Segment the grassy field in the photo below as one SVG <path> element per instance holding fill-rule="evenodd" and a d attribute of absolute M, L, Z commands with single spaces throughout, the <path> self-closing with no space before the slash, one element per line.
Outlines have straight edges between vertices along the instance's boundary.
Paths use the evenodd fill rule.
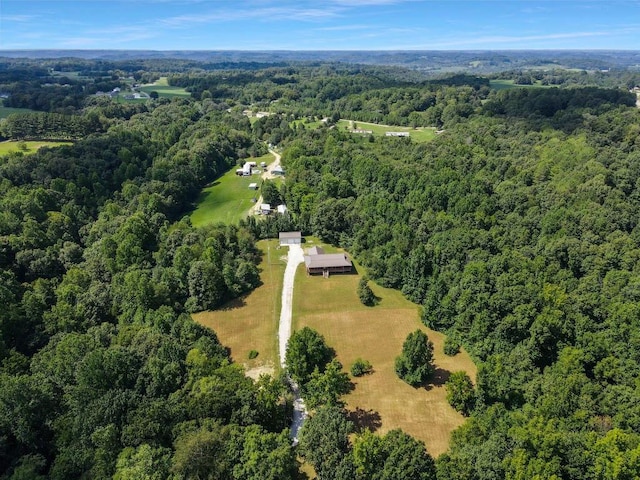
<path fill-rule="evenodd" d="M 306 129 L 311 130 L 316 129 L 325 124 L 320 120 L 309 121 L 308 119 L 297 119 L 299 120 L 295 120 L 291 123 L 292 127 L 294 124 L 299 126 L 303 124 Z"/>
<path fill-rule="evenodd" d="M 201 192 L 196 209 L 190 215 L 193 226 L 200 226 L 208 224 L 221 222 L 226 224 L 235 223 L 246 216 L 255 203 L 251 200 L 260 196 L 259 190 L 252 190 L 248 188 L 250 183 L 261 183 L 260 175 L 240 176 L 235 175 L 236 165 Z M 268 154 L 262 157 L 251 159 L 259 165 L 262 161 L 270 163 L 274 160 L 273 155 Z"/>
<path fill-rule="evenodd" d="M 443 354 L 444 335 L 426 328 L 419 320 L 418 307 L 405 299 L 398 291 L 383 288 L 371 283 L 372 288 L 381 301 L 374 307 L 365 307 L 358 301 L 356 289 L 362 270 L 356 263 L 357 275 L 334 275 L 327 279 L 320 276 L 307 276 L 302 264 L 296 275 L 293 306 L 294 330 L 307 326 L 321 332 L 347 370 L 358 356 L 371 362 L 374 370 L 372 374 L 354 379 L 355 389 L 345 397 L 352 419 L 361 427 L 367 427 L 383 433 L 395 428 L 400 428 L 424 442 L 432 455 L 437 456 L 447 450 L 451 432 L 464 422 L 464 418 L 447 404 L 444 383 L 451 372 L 464 370 L 475 380 L 476 368 L 469 356 L 463 351 L 453 358 Z M 258 242 L 264 256 L 260 266 L 262 285 L 242 299 L 232 302 L 221 310 L 193 315 L 196 321 L 214 330 L 223 345 L 229 347 L 234 360 L 242 364 L 254 375 L 278 367 L 277 335 L 283 272 L 286 262 L 286 250 L 278 247 L 276 240 Z M 425 388 L 414 389 L 396 377 L 393 360 L 401 351 L 406 335 L 418 328 L 424 330 L 434 344 L 436 372 L 434 381 Z M 321 243 L 316 239 L 308 236 L 305 248 Z M 248 356 L 251 349 L 260 352 L 257 358 L 249 360 Z M 336 251 L 327 247 L 326 252 Z"/>
<path fill-rule="evenodd" d="M 16 113 L 26 113 L 33 112 L 35 111 L 29 109 L 19 108 L 4 107 L 0 100 L 0 119 L 6 118 L 10 115 Z"/>
<path fill-rule="evenodd" d="M 4 142 L 0 142 L 0 155 L 4 155 L 13 152 L 17 152 L 21 151 L 26 154 L 31 154 L 36 152 L 39 148 L 44 147 L 54 147 L 62 145 L 68 145 L 72 142 L 60 142 L 38 141 L 27 141 L 23 142 L 11 141 L 6 141 Z M 26 144 L 26 150 L 22 150 L 19 146 L 21 144 Z"/>
<path fill-rule="evenodd" d="M 257 373 L 271 369 L 279 370 L 277 336 L 282 290 L 282 282 L 286 261 L 287 250 L 279 247 L 277 240 L 259 241 L 258 246 L 264 254 L 260 266 L 262 285 L 243 298 L 232 301 L 220 310 L 192 315 L 195 321 L 214 330 L 217 334 L 221 343 L 229 348 L 234 361 L 244 365 L 247 370 Z M 255 359 L 249 360 L 248 355 L 251 350 L 256 350 L 259 354 Z"/>
<path fill-rule="evenodd" d="M 185 88 L 169 86 L 166 77 L 162 77 L 153 84 L 142 86 L 137 89 L 148 94 L 153 91 L 156 91 L 159 95 L 159 97 L 164 97 L 168 98 L 177 97 L 189 97 L 191 94 L 184 89 Z"/>
<path fill-rule="evenodd" d="M 530 88 L 534 87 L 545 88 L 552 87 L 549 85 L 542 85 L 541 81 L 537 81 L 533 84 L 529 85 L 523 85 L 515 84 L 513 80 L 499 79 L 494 80 L 490 80 L 490 88 L 497 90 L 501 90 L 515 88 Z"/>
<path fill-rule="evenodd" d="M 451 432 L 464 422 L 464 417 L 456 412 L 447 404 L 444 384 L 450 372 L 464 370 L 475 380 L 476 368 L 469 356 L 464 351 L 452 358 L 443 354 L 444 335 L 424 327 L 419 320 L 418 307 L 405 299 L 398 291 L 383 288 L 371 283 L 373 291 L 381 300 L 376 307 L 365 307 L 359 301 L 356 290 L 360 275 L 334 275 L 327 279 L 320 276 L 307 276 L 302 265 L 297 273 L 294 294 L 294 330 L 307 326 L 319 331 L 336 351 L 340 360 L 347 370 L 355 359 L 360 357 L 372 363 L 374 372 L 370 375 L 353 380 L 357 387 L 345 399 L 354 419 L 362 426 L 376 428 L 383 433 L 394 428 L 400 428 L 415 437 L 424 441 L 430 454 L 437 456 L 447 450 Z M 409 332 L 422 328 L 434 343 L 435 351 L 436 377 L 433 384 L 425 388 L 414 389 L 397 378 L 394 369 L 394 359 L 401 351 L 403 342 Z M 306 248 L 315 243 L 310 238 Z"/>
<path fill-rule="evenodd" d="M 386 132 L 409 132 L 412 140 L 416 142 L 427 142 L 433 140 L 436 136 L 434 128 L 428 127 L 413 128 L 409 127 L 393 126 L 385 126 L 371 123 L 356 121 L 351 121 L 342 119 L 338 121 L 337 128 L 344 130 L 350 130 L 353 128 L 364 130 L 371 130 L 375 136 L 385 136 Z"/>

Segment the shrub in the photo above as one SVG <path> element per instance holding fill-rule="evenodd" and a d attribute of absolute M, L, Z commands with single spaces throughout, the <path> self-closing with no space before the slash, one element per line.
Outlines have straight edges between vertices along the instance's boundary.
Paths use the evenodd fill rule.
<path fill-rule="evenodd" d="M 355 360 L 350 369 L 351 375 L 355 377 L 359 377 L 371 373 L 372 367 L 371 363 L 365 360 L 359 358 Z"/>
<path fill-rule="evenodd" d="M 251 350 L 248 355 L 248 358 L 251 359 L 255 359 L 259 354 L 259 352 L 255 350 Z"/>
<path fill-rule="evenodd" d="M 368 278 L 364 275 L 360 280 L 358 284 L 357 291 L 358 296 L 362 304 L 369 306 L 374 306 L 377 300 L 375 295 L 371 289 L 368 284 Z"/>

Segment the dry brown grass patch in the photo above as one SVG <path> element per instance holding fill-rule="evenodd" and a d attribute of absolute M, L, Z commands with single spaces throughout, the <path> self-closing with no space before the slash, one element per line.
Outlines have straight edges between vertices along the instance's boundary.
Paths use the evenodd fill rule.
<path fill-rule="evenodd" d="M 193 315 L 195 321 L 215 331 L 222 345 L 230 349 L 231 356 L 234 361 L 243 365 L 250 372 L 266 372 L 265 368 L 275 370 L 279 369 L 277 350 L 277 338 L 283 274 L 286 263 L 279 258 L 287 251 L 277 247 L 278 241 L 258 241 L 258 246 L 263 252 L 263 258 L 260 265 L 262 285 L 242 298 L 233 300 L 219 310 L 198 313 Z M 258 356 L 250 361 L 248 357 L 251 350 L 258 350 Z"/>
<path fill-rule="evenodd" d="M 447 450 L 451 432 L 464 422 L 464 417 L 451 408 L 446 400 L 445 382 L 451 372 L 465 370 L 475 381 L 476 367 L 464 350 L 453 358 L 443 354 L 444 335 L 426 328 L 419 320 L 418 307 L 405 299 L 399 292 L 371 284 L 375 294 L 382 299 L 377 307 L 365 307 L 359 302 L 356 292 L 359 275 L 335 275 L 328 279 L 307 276 L 302 267 L 298 272 L 294 294 L 294 316 L 296 329 L 308 326 L 320 332 L 334 349 L 346 370 L 359 356 L 373 364 L 373 373 L 353 380 L 357 387 L 345 397 L 353 419 L 363 427 L 377 429 L 381 434 L 397 427 L 425 442 L 429 452 L 436 457 Z M 396 376 L 394 368 L 395 357 L 399 355 L 406 336 L 417 328 L 423 329 L 434 344 L 436 371 L 434 382 L 426 387 L 416 389 L 403 382 Z"/>

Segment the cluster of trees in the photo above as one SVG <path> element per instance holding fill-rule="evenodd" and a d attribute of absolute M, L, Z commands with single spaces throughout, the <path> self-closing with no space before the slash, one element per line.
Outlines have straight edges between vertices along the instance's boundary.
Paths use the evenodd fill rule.
<path fill-rule="evenodd" d="M 437 460 L 440 478 L 550 478 L 596 478 L 624 463 L 625 474 L 640 475 L 632 459 L 638 446 L 638 381 L 640 377 L 636 293 L 640 244 L 638 221 L 640 173 L 640 114 L 624 92 L 593 89 L 531 89 L 491 94 L 485 106 L 449 125 L 446 131 L 430 144 L 416 144 L 398 139 L 363 139 L 335 129 L 299 132 L 282 155 L 288 178 L 283 197 L 302 229 L 349 249 L 381 285 L 397 288 L 422 307 L 423 322 L 460 340 L 479 363 L 476 393 L 451 399 L 471 419 L 454 434 L 451 451 Z M 533 108 L 551 99 L 562 108 L 548 117 Z M 509 105 L 514 107 L 492 112 L 493 104 Z M 524 115 L 522 101 L 530 105 L 532 114 Z M 562 117 L 571 119 L 570 128 L 562 128 Z M 469 392 L 459 380 L 461 393 Z"/>
<path fill-rule="evenodd" d="M 612 73 L 607 66 L 601 65 L 591 65 L 590 71 L 586 70 L 584 65 L 577 70 L 560 68 L 548 69 L 549 68 L 539 69 L 533 68 L 525 70 L 511 70 L 499 73 L 494 75 L 494 78 L 514 80 L 514 83 L 521 85 L 531 85 L 537 82 L 546 86 L 550 85 L 567 87 L 582 86 L 596 86 L 612 88 L 617 88 L 622 87 L 627 89 L 631 89 L 636 86 L 640 85 L 640 74 L 636 72 L 620 69 L 615 69 Z"/>
<path fill-rule="evenodd" d="M 306 405 L 310 410 L 324 405 L 337 406 L 345 406 L 339 397 L 349 392 L 353 387 L 346 372 L 342 372 L 342 365 L 335 357 L 335 351 L 326 344 L 324 337 L 314 330 L 307 327 L 293 333 L 287 344 L 286 359 L 287 371 L 292 380 L 299 386 Z"/>
<path fill-rule="evenodd" d="M 0 323 L 0 473 L 5 478 L 179 478 L 280 479 L 295 478 L 298 464 L 287 433 L 291 407 L 283 381 L 264 377 L 255 383 L 233 364 L 214 333 L 195 324 L 188 313 L 216 307 L 259 284 L 258 255 L 252 233 L 237 226 L 213 226 L 195 230 L 182 215 L 189 210 L 202 186 L 233 166 L 241 155 L 259 146 L 246 119 L 218 112 L 207 105 L 175 100 L 131 117 L 112 115 L 107 133 L 93 134 L 69 146 L 41 150 L 34 155 L 10 154 L 0 160 L 0 301 L 3 307 Z M 91 111 L 100 116 L 100 105 Z"/>
<path fill-rule="evenodd" d="M 339 480 L 436 480 L 436 467 L 433 459 L 426 451 L 423 443 L 399 430 L 392 430 L 384 435 L 373 434 L 368 430 L 357 432 L 354 424 L 347 417 L 344 411 L 339 406 L 327 405 L 318 409 L 305 423 L 301 430 L 298 450 L 300 455 L 308 462 L 313 465 L 318 477 Z"/>
<path fill-rule="evenodd" d="M 322 336 L 307 326 L 292 335 L 288 343 L 286 355 L 287 369 L 291 377 L 300 387 L 306 406 L 312 410 L 312 415 L 305 422 L 299 433 L 298 454 L 313 466 L 319 478 L 328 478 L 338 480 L 435 480 L 435 463 L 427 452 L 423 443 L 414 439 L 400 430 L 393 430 L 383 436 L 375 435 L 368 430 L 357 431 L 353 422 L 349 418 L 340 397 L 352 388 L 347 373 L 341 372 L 342 366 L 335 358 L 335 353 L 326 343 Z M 368 362 L 358 359 L 352 367 L 353 374 L 358 376 L 368 373 L 372 367 Z"/>

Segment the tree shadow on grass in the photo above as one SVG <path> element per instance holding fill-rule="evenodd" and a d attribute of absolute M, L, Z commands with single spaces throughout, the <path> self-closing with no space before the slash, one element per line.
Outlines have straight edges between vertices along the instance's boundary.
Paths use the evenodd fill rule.
<path fill-rule="evenodd" d="M 424 386 L 425 390 L 429 391 L 435 387 L 441 387 L 445 385 L 449 378 L 451 374 L 451 372 L 447 370 L 437 367 L 434 372 L 433 376 L 426 382 Z"/>
<path fill-rule="evenodd" d="M 225 311 L 229 311 L 241 308 L 247 305 L 245 299 L 247 295 L 242 295 L 244 296 L 238 297 L 227 302 L 218 309 L 219 310 Z"/>
<path fill-rule="evenodd" d="M 194 204 L 194 206 L 196 206 L 203 202 L 207 197 L 209 194 L 209 192 L 205 192 L 204 190 L 205 189 L 201 190 Z M 216 186 L 220 184 L 220 181 L 216 180 L 217 181 L 210 182 L 209 184 L 205 185 L 205 188 L 210 188 L 208 187 Z"/>
<path fill-rule="evenodd" d="M 347 411 L 347 419 L 354 423 L 357 432 L 361 433 L 365 430 L 369 430 L 370 432 L 374 432 L 380 428 L 382 424 L 381 416 L 378 412 L 371 409 L 365 410 L 357 406 L 356 409 L 352 411 L 351 410 Z"/>

